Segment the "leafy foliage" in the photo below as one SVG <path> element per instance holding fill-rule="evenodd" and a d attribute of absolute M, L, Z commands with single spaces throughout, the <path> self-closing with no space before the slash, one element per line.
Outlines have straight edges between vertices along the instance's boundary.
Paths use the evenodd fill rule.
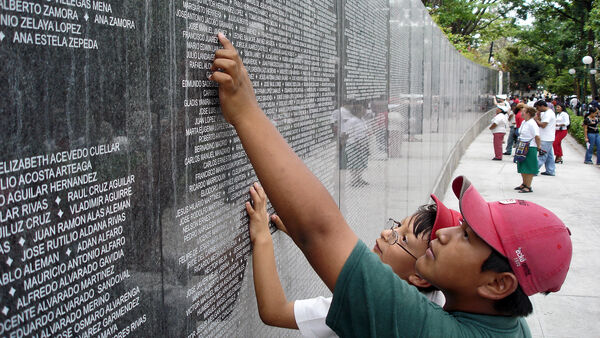
<path fill-rule="evenodd" d="M 537 89 L 538 83 L 545 77 L 545 64 L 533 55 L 523 53 L 518 47 L 509 47 L 500 58 L 505 66 L 505 70 L 509 71 L 511 75 L 511 81 L 510 86 L 511 90 L 518 90 L 522 92 L 526 92 Z"/>
<path fill-rule="evenodd" d="M 597 97 L 597 87 L 595 77 L 589 74 L 589 69 L 581 63 L 581 58 L 586 55 L 592 56 L 594 61 L 589 67 L 596 68 L 596 59 L 600 57 L 600 50 L 597 43 L 600 39 L 600 1 L 592 0 L 422 0 L 434 19 L 457 49 L 465 56 L 487 66 L 492 42 L 494 58 L 502 63 L 500 68 L 511 73 L 511 85 L 514 89 L 521 90 L 535 89 L 540 83 L 552 92 L 561 95 L 573 94 L 576 88 L 584 88 L 587 82 L 593 96 Z M 529 16 L 531 25 L 521 26 L 515 23 L 516 18 L 527 19 Z M 574 68 L 576 72 L 575 79 L 568 73 L 569 68 Z M 519 50 L 516 54 L 511 48 Z"/>
<path fill-rule="evenodd" d="M 562 84 L 566 83 L 565 71 L 571 68 L 576 69 L 579 81 L 584 79 L 591 83 L 593 94 L 597 91 L 594 77 L 589 75 L 588 69 L 581 63 L 581 58 L 586 55 L 592 56 L 594 60 L 590 67 L 595 68 L 595 61 L 598 56 L 598 51 L 595 45 L 600 32 L 600 19 L 593 15 L 594 11 L 600 12 L 598 5 L 595 0 L 576 0 L 570 1 L 560 0 L 556 1 L 550 0 L 531 0 L 524 8 L 535 17 L 531 27 L 522 30 L 516 37 L 521 47 L 530 49 L 532 53 L 538 53 L 540 59 L 544 61 L 548 70 L 546 84 L 552 84 L 558 81 Z"/>
<path fill-rule="evenodd" d="M 560 75 L 547 77 L 544 82 L 546 87 L 550 92 L 560 96 L 567 96 L 572 94 L 574 89 L 573 78 L 565 69 Z"/>
<path fill-rule="evenodd" d="M 570 134 L 575 138 L 577 142 L 585 146 L 585 139 L 583 127 L 583 118 L 584 117 L 575 115 L 573 111 L 571 109 L 567 109 L 570 119 L 569 134 Z"/>
<path fill-rule="evenodd" d="M 513 17 L 509 17 L 508 13 L 523 4 L 524 0 L 422 0 L 425 6 L 429 8 L 430 14 L 456 48 L 468 57 L 476 61 L 487 64 L 487 52 L 485 48 L 489 46 L 491 42 L 502 38 L 515 35 L 518 30 Z"/>

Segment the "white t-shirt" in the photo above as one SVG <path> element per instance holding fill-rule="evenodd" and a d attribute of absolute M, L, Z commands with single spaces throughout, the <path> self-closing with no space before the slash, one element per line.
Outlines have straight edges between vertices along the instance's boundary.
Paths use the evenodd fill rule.
<path fill-rule="evenodd" d="M 570 101 L 570 105 L 573 109 L 577 104 L 578 102 L 577 98 L 572 98 Z"/>
<path fill-rule="evenodd" d="M 297 325 L 301 334 L 305 337 L 338 337 L 335 332 L 326 325 L 326 318 L 332 301 L 332 297 L 324 297 L 320 296 L 318 297 L 309 299 L 297 300 L 294 303 L 294 314 Z M 429 300 L 441 306 L 445 305 L 445 298 L 442 292 L 438 291 L 433 291 L 424 294 Z"/>
<path fill-rule="evenodd" d="M 342 123 L 342 133 L 344 133 L 348 136 L 347 143 L 349 144 L 353 144 L 365 138 L 368 134 L 368 130 L 366 124 L 362 119 L 355 116 L 351 114 L 351 117 L 344 122 L 346 123 Z"/>
<path fill-rule="evenodd" d="M 540 128 L 540 137 L 541 141 L 554 141 L 555 137 L 556 117 L 554 111 L 548 108 L 545 112 L 541 112 L 541 123 L 546 122 L 548 123 L 545 128 Z"/>
<path fill-rule="evenodd" d="M 510 127 L 516 127 L 516 121 L 515 114 L 511 111 L 510 110 L 508 114 L 507 112 L 507 118 L 510 125 Z"/>
<path fill-rule="evenodd" d="M 530 147 L 538 147 L 535 138 L 536 134 L 538 137 L 540 134 L 540 129 L 536 122 L 532 118 L 527 121 L 524 121 L 519 129 L 519 140 L 521 141 L 530 142 Z"/>
<path fill-rule="evenodd" d="M 556 116 L 556 130 L 566 130 L 566 128 L 569 124 L 570 126 L 570 118 L 568 114 L 568 113 L 564 112 L 564 111 L 562 112 Z M 565 126 L 558 126 L 559 124 L 563 125 Z"/>
<path fill-rule="evenodd" d="M 508 119 L 506 114 L 501 113 L 497 113 L 492 120 L 492 124 L 496 123 L 496 128 L 492 129 L 492 133 L 506 133 L 507 128 L 509 123 L 508 124 Z"/>
<path fill-rule="evenodd" d="M 344 107 L 339 108 L 341 109 L 337 109 L 332 112 L 331 119 L 331 123 L 336 124 L 340 121 L 341 121 L 342 125 L 349 119 L 353 116 L 350 111 L 346 108 Z"/>

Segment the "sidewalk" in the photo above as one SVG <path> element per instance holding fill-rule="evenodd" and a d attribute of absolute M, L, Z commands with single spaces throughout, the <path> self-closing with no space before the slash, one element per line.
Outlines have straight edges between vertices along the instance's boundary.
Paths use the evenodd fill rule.
<path fill-rule="evenodd" d="M 569 273 L 561 290 L 548 296 L 536 295 L 531 298 L 534 306 L 534 313 L 527 318 L 533 337 L 600 337 L 600 327 L 597 321 L 600 317 L 600 291 L 598 279 L 600 275 L 600 227 L 600 167 L 584 164 L 584 148 L 569 135 L 563 142 L 564 164 L 557 164 L 556 177 L 541 176 L 535 177 L 532 184 L 534 192 L 529 194 L 522 194 L 512 189 L 522 182 L 511 157 L 504 155 L 504 161 L 491 161 L 493 154 L 492 134 L 486 129 L 471 144 L 454 172 L 453 177 L 464 175 L 470 180 L 486 200 L 519 199 L 526 199 L 541 205 L 554 212 L 572 231 L 573 255 Z M 447 206 L 458 210 L 458 201 L 448 185 L 444 200 Z"/>

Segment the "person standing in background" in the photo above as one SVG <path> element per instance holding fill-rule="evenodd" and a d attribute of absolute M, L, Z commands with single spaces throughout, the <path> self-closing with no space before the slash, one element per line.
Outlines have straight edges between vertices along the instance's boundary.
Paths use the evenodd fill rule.
<path fill-rule="evenodd" d="M 363 119 L 367 113 L 367 104 L 363 101 L 356 101 L 353 105 L 351 111 L 351 116 L 341 128 L 342 138 L 346 140 L 345 155 L 346 163 L 350 173 L 350 182 L 352 186 L 357 187 L 365 186 L 369 184 L 362 176 L 363 172 L 367 169 L 369 156 L 368 131 L 367 125 Z"/>
<path fill-rule="evenodd" d="M 547 106 L 550 110 L 554 111 L 555 109 L 552 98 L 547 96 L 545 99 L 545 101 L 547 105 Z"/>
<path fill-rule="evenodd" d="M 561 143 L 566 136 L 568 131 L 567 129 L 570 124 L 570 119 L 568 114 L 566 110 L 566 106 L 562 103 L 558 103 L 556 106 L 556 126 L 555 139 L 553 145 L 553 149 L 556 156 L 555 163 L 564 163 L 562 158 L 563 154 Z"/>
<path fill-rule="evenodd" d="M 527 105 L 522 102 L 518 104 L 517 105 L 517 110 L 515 116 L 516 128 L 515 132 L 518 140 L 519 133 L 519 130 L 521 126 L 524 121 L 524 115 L 526 108 L 527 110 Z"/>
<path fill-rule="evenodd" d="M 338 146 L 339 154 L 339 170 L 347 169 L 347 160 L 346 153 L 347 135 L 342 133 L 343 130 L 349 119 L 353 116 L 349 109 L 352 105 L 345 105 L 333 111 L 331 117 L 331 127 L 334 138 L 339 138 Z"/>
<path fill-rule="evenodd" d="M 538 159 L 538 169 L 545 165 L 546 171 L 542 172 L 541 175 L 551 176 L 555 176 L 555 167 L 553 145 L 555 138 L 556 117 L 554 111 L 548 108 L 547 103 L 543 100 L 539 100 L 534 105 L 538 112 L 536 115 L 535 120 L 540 129 L 540 134 L 541 144 Z"/>
<path fill-rule="evenodd" d="M 596 165 L 600 165 L 600 138 L 598 128 L 598 111 L 595 107 L 591 107 L 589 112 L 584 119 L 584 134 L 586 145 L 585 164 L 593 164 L 592 159 L 593 149 L 595 145 L 597 149 L 597 154 Z"/>
<path fill-rule="evenodd" d="M 519 141 L 525 142 L 529 142 L 529 148 L 525 160 L 517 163 L 517 171 L 522 175 L 522 184 L 514 188 L 515 190 L 519 190 L 519 193 L 529 193 L 533 192 L 532 187 L 533 176 L 538 174 L 538 170 L 537 155 L 540 142 L 540 130 L 534 119 L 536 112 L 535 108 L 526 106 L 523 110 L 524 121 L 519 129 Z"/>
<path fill-rule="evenodd" d="M 577 113 L 578 100 L 576 96 L 573 96 L 569 102 L 572 110 L 576 113 Z"/>
<path fill-rule="evenodd" d="M 507 118 L 509 123 L 510 129 L 509 134 L 507 140 L 507 144 L 506 149 L 504 153 L 504 155 L 511 155 L 512 151 L 513 145 L 516 139 L 516 121 L 515 116 L 519 109 L 516 104 L 515 106 L 514 104 L 514 108 L 510 110 L 510 111 Z"/>
<path fill-rule="evenodd" d="M 492 123 L 489 128 L 493 134 L 493 138 L 494 152 L 495 156 L 491 159 L 498 161 L 502 160 L 502 145 L 503 139 L 505 135 L 508 124 L 508 120 L 506 114 L 509 109 L 504 105 L 497 105 L 497 109 L 495 117 L 491 121 Z"/>
<path fill-rule="evenodd" d="M 508 101 L 507 100 L 507 95 L 501 94 L 494 96 L 494 104 L 497 106 L 505 107 L 501 109 L 506 112 L 509 111 L 511 107 Z"/>

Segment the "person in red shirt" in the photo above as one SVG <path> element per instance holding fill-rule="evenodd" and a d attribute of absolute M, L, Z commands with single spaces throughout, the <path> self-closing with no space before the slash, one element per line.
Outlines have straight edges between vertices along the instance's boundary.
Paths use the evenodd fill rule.
<path fill-rule="evenodd" d="M 520 128 L 521 124 L 523 123 L 524 119 L 522 115 L 522 111 L 527 107 L 524 103 L 520 103 L 516 105 L 517 111 L 515 115 L 516 127 L 517 129 Z"/>
<path fill-rule="evenodd" d="M 510 125 L 510 130 L 508 138 L 505 152 L 502 154 L 507 155 L 511 155 L 512 153 L 513 144 L 517 143 L 518 137 L 518 129 L 520 125 L 523 121 L 520 110 L 526 105 L 522 103 L 513 106 L 512 110 L 508 118 Z M 517 114 L 519 117 L 520 121 L 517 121 Z"/>
<path fill-rule="evenodd" d="M 523 116 L 524 112 L 528 106 L 525 103 L 521 102 L 515 107 L 515 111 L 516 111 L 514 118 L 515 118 L 515 130 L 514 134 L 515 136 L 515 140 L 518 140 L 519 134 L 519 129 L 521 125 L 525 120 Z"/>

